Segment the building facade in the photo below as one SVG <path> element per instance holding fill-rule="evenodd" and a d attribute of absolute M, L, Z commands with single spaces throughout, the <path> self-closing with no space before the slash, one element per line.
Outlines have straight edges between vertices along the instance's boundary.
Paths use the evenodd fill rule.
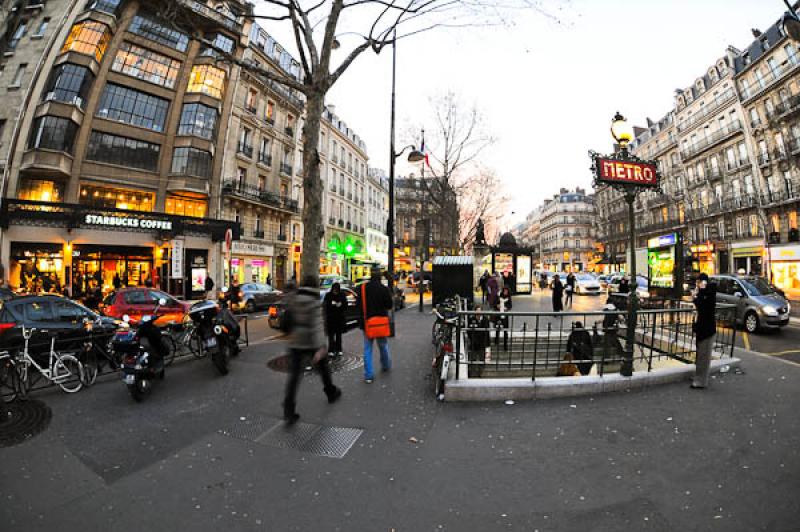
<path fill-rule="evenodd" d="M 387 226 L 389 214 L 389 201 L 388 178 L 382 170 L 375 168 L 369 168 L 367 177 L 366 210 L 366 238 L 367 252 L 371 259 L 385 269 L 388 265 L 388 245 Z"/>
<path fill-rule="evenodd" d="M 280 289 L 297 273 L 298 267 L 295 246 L 298 242 L 296 220 L 300 215 L 300 204 L 295 179 L 302 162 L 298 157 L 299 122 L 303 108 L 303 101 L 300 95 L 276 83 L 268 81 L 242 70 L 233 85 L 233 103 L 225 149 L 220 198 L 222 217 L 242 225 L 241 239 L 233 243 L 230 261 L 230 274 L 225 263 L 226 279 L 231 275 L 240 282 L 269 283 Z M 243 60 L 251 61 L 266 69 L 299 79 L 301 65 L 257 23 L 250 28 L 249 42 L 243 53 Z"/>
<path fill-rule="evenodd" d="M 539 213 L 539 233 L 538 238 L 540 253 L 541 269 L 557 272 L 577 272 L 591 269 L 594 262 L 594 239 L 593 220 L 595 216 L 594 194 L 586 194 L 585 189 L 577 188 L 573 191 L 562 188 L 559 193 L 544 202 Z M 537 240 L 536 235 L 532 235 L 534 242 Z"/>
<path fill-rule="evenodd" d="M 221 220 L 220 188 L 228 120 L 233 104 L 232 80 L 238 76 L 237 68 L 217 61 L 217 51 L 198 40 L 198 36 L 241 58 L 248 26 L 244 16 L 251 7 L 241 1 L 209 2 L 182 0 L 175 2 L 180 20 L 164 20 L 158 15 L 163 3 L 147 0 L 101 0 L 90 2 L 47 1 L 41 10 L 31 9 L 15 48 L 2 57 L 20 76 L 4 77 L 4 93 L 27 87 L 18 120 L 10 139 L 4 182 L 2 216 L 3 233 L 0 261 L 9 265 L 6 275 L 12 285 L 31 290 L 40 289 L 45 278 L 66 288 L 77 298 L 88 290 L 109 290 L 117 274 L 125 284 L 151 284 L 187 298 L 200 294 L 205 276 L 222 271 L 217 257 L 228 228 L 238 239 L 239 225 Z M 16 50 L 29 52 L 28 42 L 45 42 L 38 59 L 16 64 Z"/>
<path fill-rule="evenodd" d="M 754 40 L 744 51 L 731 47 L 689 86 L 675 92 L 675 107 L 659 121 L 649 121 L 646 128 L 639 128 L 630 148 L 638 157 L 657 161 L 662 177 L 662 194 L 651 192 L 638 196 L 636 204 L 639 264 L 649 239 L 673 233 L 682 236 L 687 273 L 745 272 L 768 277 L 782 289 L 800 296 L 800 249 L 798 245 L 797 216 L 800 180 L 796 155 L 800 154 L 799 96 L 800 92 L 797 45 L 789 40 L 777 23 L 763 33 L 754 29 Z M 620 194 L 604 187 L 597 191 L 598 214 L 606 261 L 612 269 L 625 269 L 627 249 L 627 207 Z"/>

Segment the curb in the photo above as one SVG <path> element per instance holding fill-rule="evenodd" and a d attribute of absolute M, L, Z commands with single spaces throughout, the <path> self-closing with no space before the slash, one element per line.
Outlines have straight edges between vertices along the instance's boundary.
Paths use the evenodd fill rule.
<path fill-rule="evenodd" d="M 599 376 L 563 377 L 543 377 L 534 381 L 528 378 L 488 379 L 465 379 L 458 381 L 449 381 L 445 388 L 445 401 L 484 401 L 527 400 L 572 397 L 619 391 L 639 390 L 655 385 L 679 382 L 689 379 L 695 373 L 695 367 L 692 363 L 681 367 L 674 367 L 657 370 L 647 373 L 639 373 L 629 377 L 624 377 L 618 374 Z M 710 374 L 720 373 L 723 366 L 736 367 L 741 366 L 741 358 L 714 359 L 711 363 Z"/>

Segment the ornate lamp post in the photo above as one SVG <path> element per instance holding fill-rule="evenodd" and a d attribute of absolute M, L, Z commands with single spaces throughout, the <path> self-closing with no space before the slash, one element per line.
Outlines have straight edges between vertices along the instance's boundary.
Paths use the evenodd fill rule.
<path fill-rule="evenodd" d="M 793 40 L 797 42 L 800 41 L 800 18 L 791 4 L 789 0 L 783 0 L 788 9 L 788 12 L 784 14 L 781 23 L 785 34 Z"/>
<path fill-rule="evenodd" d="M 626 343 L 621 372 L 622 376 L 631 376 L 633 371 L 633 353 L 638 303 L 636 261 L 635 257 L 636 239 L 634 204 L 637 194 L 643 190 L 650 189 L 659 190 L 659 176 L 656 162 L 642 160 L 628 152 L 628 145 L 633 139 L 633 131 L 625 118 L 618 111 L 611 122 L 611 134 L 620 149 L 611 156 L 603 156 L 593 151 L 589 152 L 592 162 L 592 171 L 595 177 L 593 186 L 607 185 L 622 192 L 628 205 L 629 247 L 631 259 L 630 272 L 632 284 L 628 306 Z"/>

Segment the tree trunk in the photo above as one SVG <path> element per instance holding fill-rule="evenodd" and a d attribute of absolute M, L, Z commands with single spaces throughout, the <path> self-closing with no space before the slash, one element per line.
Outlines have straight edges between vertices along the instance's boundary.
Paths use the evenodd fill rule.
<path fill-rule="evenodd" d="M 306 119 L 303 132 L 303 168 L 304 172 L 303 181 L 304 205 L 302 219 L 304 226 L 302 259 L 301 260 L 301 274 L 298 280 L 301 284 L 306 277 L 311 276 L 318 282 L 319 274 L 321 240 L 324 234 L 324 227 L 322 219 L 323 184 L 320 178 L 320 159 L 318 150 L 321 122 L 324 105 L 324 94 L 311 93 L 306 96 Z"/>

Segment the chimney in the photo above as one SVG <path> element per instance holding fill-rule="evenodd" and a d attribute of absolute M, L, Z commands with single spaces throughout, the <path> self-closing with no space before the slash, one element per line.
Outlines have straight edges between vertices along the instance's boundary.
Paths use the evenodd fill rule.
<path fill-rule="evenodd" d="M 329 104 L 331 105 L 327 105 L 327 109 L 331 114 L 335 115 L 336 107 L 334 104 Z"/>

